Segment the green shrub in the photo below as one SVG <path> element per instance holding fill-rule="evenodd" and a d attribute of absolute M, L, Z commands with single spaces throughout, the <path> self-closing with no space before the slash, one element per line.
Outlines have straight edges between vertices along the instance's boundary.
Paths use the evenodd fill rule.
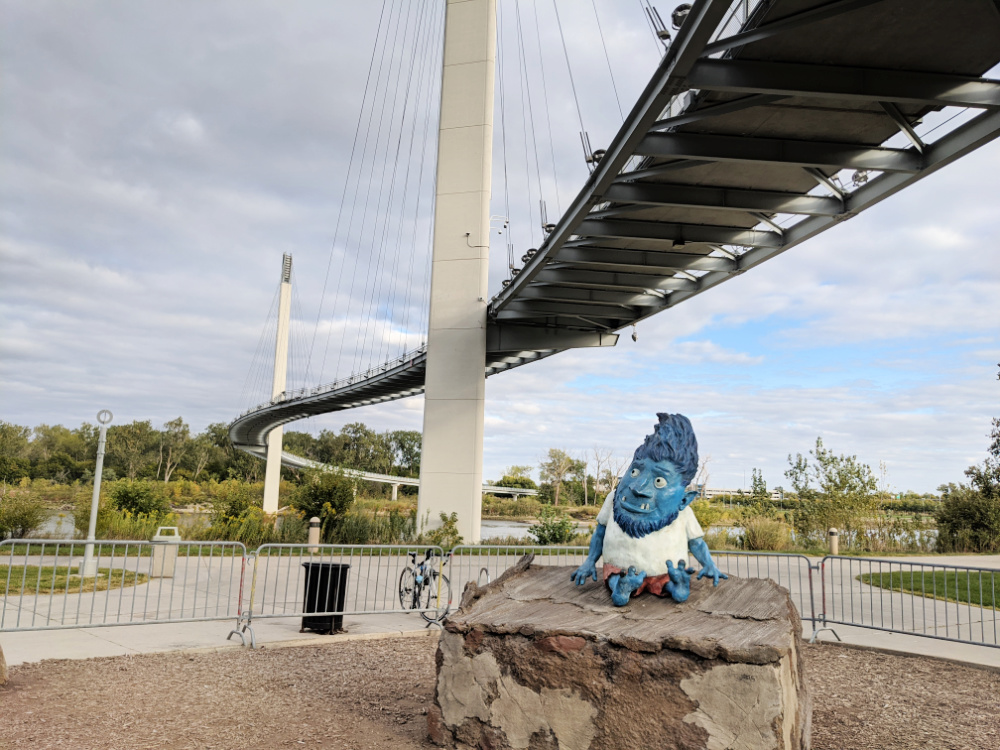
<path fill-rule="evenodd" d="M 510 498 L 501 498 L 490 495 L 483 496 L 482 517 L 498 517 L 513 518 L 536 517 L 543 505 L 534 497 L 523 496 L 516 499 Z"/>
<path fill-rule="evenodd" d="M 570 541 L 575 532 L 575 525 L 571 519 L 550 506 L 544 506 L 540 514 L 538 523 L 530 527 L 528 532 L 536 541 L 538 545 L 564 544 Z"/>
<path fill-rule="evenodd" d="M 213 521 L 225 519 L 239 519 L 251 508 L 262 509 L 263 497 L 258 486 L 234 479 L 228 479 L 217 484 L 213 488 L 212 504 L 213 508 Z"/>
<path fill-rule="evenodd" d="M 950 492 L 940 504 L 936 516 L 938 532 L 936 552 L 1000 552 L 1000 498 L 990 496 L 969 487 L 961 486 L 956 491 Z"/>
<path fill-rule="evenodd" d="M 140 513 L 135 514 L 125 511 L 111 509 L 103 517 L 99 516 L 96 538 L 108 540 L 125 540 L 150 541 L 160 526 L 177 526 L 177 518 L 174 514 L 157 512 L 152 514 Z"/>
<path fill-rule="evenodd" d="M 788 548 L 790 541 L 790 530 L 787 525 L 779 521 L 762 516 L 758 516 L 749 519 L 744 523 L 743 549 L 754 551 L 781 551 Z"/>
<path fill-rule="evenodd" d="M 442 512 L 439 517 L 443 525 L 433 530 L 420 534 L 417 541 L 422 544 L 438 546 L 447 551 L 458 545 L 462 544 L 463 538 L 457 529 L 458 514 L 453 512 L 450 516 Z"/>
<path fill-rule="evenodd" d="M 707 500 L 701 499 L 692 503 L 691 508 L 702 529 L 706 531 L 714 524 L 720 520 L 723 514 L 723 509 Z"/>
<path fill-rule="evenodd" d="M 31 491 L 25 487 L 7 487 L 0 494 L 0 539 L 11 538 L 24 538 L 40 527 L 44 522 L 48 511 L 44 502 L 33 495 Z"/>
<path fill-rule="evenodd" d="M 705 529 L 704 539 L 710 550 L 733 550 L 741 548 L 742 544 L 742 540 L 736 530 L 726 527 Z"/>
<path fill-rule="evenodd" d="M 342 524 L 355 499 L 355 482 L 340 471 L 331 471 L 318 470 L 308 472 L 304 477 L 303 482 L 292 495 L 290 503 L 305 519 L 320 517 L 323 541 L 329 544 L 338 535 L 337 527 Z"/>
<path fill-rule="evenodd" d="M 374 511 L 353 509 L 344 514 L 340 522 L 332 530 L 326 542 L 336 544 L 403 544 L 411 542 L 416 538 L 416 512 L 403 513 L 393 508 L 387 514 Z"/>
<path fill-rule="evenodd" d="M 169 507 L 161 483 L 143 480 L 121 480 L 110 484 L 108 490 L 111 506 L 115 510 L 127 512 L 133 515 L 143 514 L 149 516 L 169 513 Z"/>

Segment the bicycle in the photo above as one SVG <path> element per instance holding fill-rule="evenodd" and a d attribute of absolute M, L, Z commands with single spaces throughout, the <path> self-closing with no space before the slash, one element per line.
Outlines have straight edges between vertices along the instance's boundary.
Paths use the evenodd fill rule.
<path fill-rule="evenodd" d="M 403 609 L 419 609 L 421 615 L 428 623 L 443 620 L 452 605 L 451 587 L 449 579 L 434 566 L 434 559 L 438 557 L 433 549 L 428 549 L 424 559 L 417 563 L 417 552 L 408 553 L 412 563 L 402 571 L 399 581 L 399 600 Z M 440 564 L 442 567 L 450 561 L 451 553 L 448 553 Z"/>

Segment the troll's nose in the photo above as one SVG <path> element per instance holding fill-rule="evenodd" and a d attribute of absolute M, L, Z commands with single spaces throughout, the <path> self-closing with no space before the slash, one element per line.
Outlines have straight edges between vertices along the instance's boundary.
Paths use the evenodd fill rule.
<path fill-rule="evenodd" d="M 651 485 L 649 479 L 644 477 L 639 482 L 632 486 L 633 493 L 637 496 L 647 498 L 652 496 Z"/>

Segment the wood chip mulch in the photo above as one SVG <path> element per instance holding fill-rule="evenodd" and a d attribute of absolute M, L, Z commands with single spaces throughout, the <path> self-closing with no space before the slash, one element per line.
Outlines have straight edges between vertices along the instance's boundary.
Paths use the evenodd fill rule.
<path fill-rule="evenodd" d="M 80 660 L 56 660 L 13 667 L 10 685 L 0 689 L 0 748 L 106 748 L 110 750 L 149 748 L 262 748 L 309 747 L 355 750 L 382 748 L 405 750 L 433 747 L 426 741 L 426 709 L 433 697 L 435 640 L 421 637 L 370 641 L 346 641 L 318 646 L 189 654 L 173 653 Z M 813 750 L 1000 750 L 1000 673 L 921 657 L 900 656 L 819 644 L 804 647 L 805 663 L 813 695 Z"/>

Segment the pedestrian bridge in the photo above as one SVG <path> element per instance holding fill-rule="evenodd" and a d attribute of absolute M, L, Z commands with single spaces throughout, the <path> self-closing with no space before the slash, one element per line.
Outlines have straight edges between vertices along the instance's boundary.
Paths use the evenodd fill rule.
<path fill-rule="evenodd" d="M 1000 4 L 987 0 L 769 0 L 702 0 L 693 4 L 655 71 L 610 144 L 591 153 L 592 171 L 559 221 L 546 227 L 545 242 L 527 252 L 486 307 L 486 377 L 578 347 L 614 346 L 620 331 L 717 287 L 853 217 L 996 138 L 1000 131 L 1000 81 L 983 77 L 1000 62 Z M 428 350 L 421 348 L 335 383 L 281 394 L 241 414 L 230 426 L 231 439 L 239 448 L 260 454 L 271 429 L 301 418 L 408 397 L 425 390 Z"/>

